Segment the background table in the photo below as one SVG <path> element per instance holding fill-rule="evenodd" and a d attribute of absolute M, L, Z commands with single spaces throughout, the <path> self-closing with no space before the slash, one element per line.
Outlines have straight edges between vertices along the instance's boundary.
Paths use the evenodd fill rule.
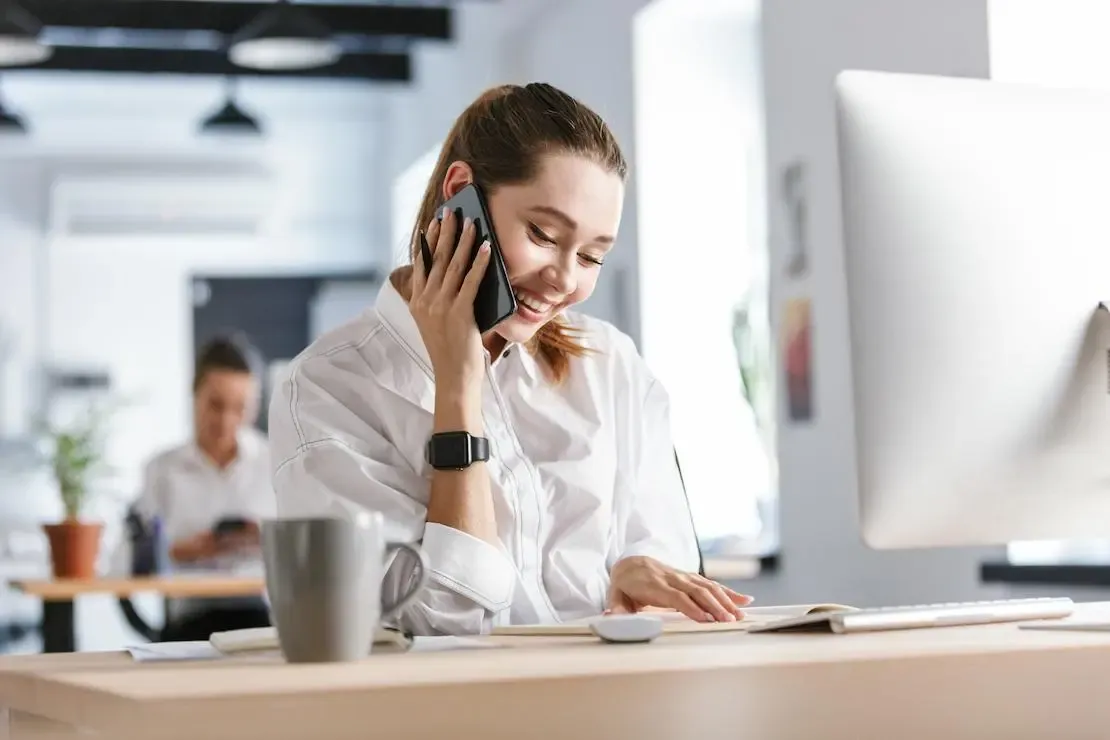
<path fill-rule="evenodd" d="M 150 592 L 159 593 L 168 598 L 212 598 L 263 595 L 265 582 L 262 577 L 240 576 L 222 576 L 208 573 L 201 575 L 180 575 L 159 577 L 41 580 L 14 580 L 9 583 L 16 589 L 28 595 L 39 597 L 43 603 L 43 651 L 48 653 L 71 652 L 75 650 L 74 600 L 79 596 L 96 594 L 117 596 L 126 610 L 129 605 L 134 613 L 129 597 L 139 593 Z"/>

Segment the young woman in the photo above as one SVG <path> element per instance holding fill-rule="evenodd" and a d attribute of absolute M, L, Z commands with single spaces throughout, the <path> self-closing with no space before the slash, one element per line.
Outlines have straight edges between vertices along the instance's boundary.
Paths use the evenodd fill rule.
<path fill-rule="evenodd" d="M 270 434 L 280 516 L 343 514 L 359 506 L 383 512 L 391 540 L 420 541 L 430 564 L 429 585 L 400 621 L 417 634 L 485 632 L 493 625 L 558 622 L 613 611 L 634 611 L 647 607 L 674 608 L 699 621 L 739 619 L 749 599 L 697 574 L 698 552 L 670 436 L 667 394 L 647 369 L 630 339 L 610 325 L 569 310 L 591 295 L 618 234 L 627 164 L 610 130 L 595 112 L 551 85 L 533 84 L 490 89 L 463 112 L 446 139 L 413 228 L 411 264 L 392 273 L 372 309 L 317 341 L 297 358 L 271 403 Z M 485 244 L 471 267 L 474 226 L 442 210 L 443 203 L 472 181 L 483 190 L 519 308 L 484 337 L 475 326 L 473 300 L 491 254 Z M 413 574 L 412 563 L 394 561 L 385 576 L 384 592 L 404 591 Z M 434 254 L 428 275 L 419 246 L 424 237 Z"/>

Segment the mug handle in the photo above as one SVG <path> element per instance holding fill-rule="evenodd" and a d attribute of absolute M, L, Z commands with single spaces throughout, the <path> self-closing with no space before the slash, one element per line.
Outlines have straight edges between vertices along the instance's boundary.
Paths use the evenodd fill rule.
<path fill-rule="evenodd" d="M 387 555 L 397 550 L 404 550 L 411 554 L 417 561 L 416 578 L 409 590 L 392 604 L 382 603 L 382 621 L 390 620 L 416 598 L 424 587 L 428 579 L 428 565 L 426 556 L 419 547 L 406 543 L 389 543 L 386 547 Z"/>

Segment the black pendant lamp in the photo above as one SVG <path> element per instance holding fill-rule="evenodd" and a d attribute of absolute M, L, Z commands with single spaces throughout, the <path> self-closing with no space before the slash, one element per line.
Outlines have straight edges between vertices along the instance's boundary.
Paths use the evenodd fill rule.
<path fill-rule="evenodd" d="M 233 36 L 229 52 L 229 59 L 238 66 L 260 70 L 289 70 L 317 68 L 333 64 L 342 54 L 342 50 L 329 28 L 312 12 L 287 0 L 278 0 L 273 6 L 263 11 Z"/>
<path fill-rule="evenodd" d="M 200 127 L 202 133 L 236 134 L 247 135 L 258 135 L 262 133 L 262 127 L 257 119 L 249 115 L 240 108 L 235 101 L 236 79 L 229 77 L 226 82 L 225 104 L 217 111 L 203 120 Z"/>
<path fill-rule="evenodd" d="M 38 40 L 42 30 L 42 23 L 34 16 L 12 0 L 0 0 L 0 67 L 33 65 L 48 59 L 53 51 L 51 47 L 42 43 Z"/>

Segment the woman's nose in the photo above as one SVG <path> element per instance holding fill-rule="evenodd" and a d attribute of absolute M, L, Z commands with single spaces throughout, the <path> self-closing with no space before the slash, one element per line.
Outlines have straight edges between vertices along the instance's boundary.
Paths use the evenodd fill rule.
<path fill-rule="evenodd" d="M 564 296 L 569 295 L 576 289 L 576 281 L 573 267 L 569 267 L 561 264 L 554 264 L 546 266 L 540 275 L 548 285 L 554 290 Z"/>

